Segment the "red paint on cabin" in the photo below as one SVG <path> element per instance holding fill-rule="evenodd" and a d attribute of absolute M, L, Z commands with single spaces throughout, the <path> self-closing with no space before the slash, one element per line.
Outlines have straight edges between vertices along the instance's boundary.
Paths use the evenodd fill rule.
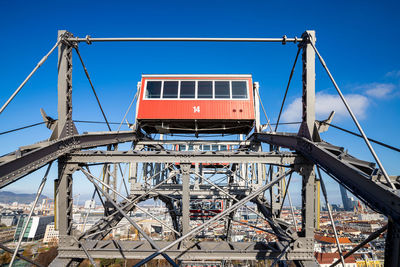
<path fill-rule="evenodd" d="M 173 75 L 143 75 L 142 78 L 140 94 L 137 111 L 137 123 L 146 131 L 152 133 L 196 132 L 231 133 L 248 133 L 253 126 L 255 118 L 253 88 L 251 75 Z M 179 87 L 176 97 L 165 98 L 162 91 L 167 82 L 178 81 Z M 182 82 L 194 82 L 196 85 L 196 94 L 192 97 L 181 98 L 181 93 Z M 213 88 L 213 96 L 210 98 L 199 98 L 200 90 L 200 82 L 205 82 L 211 80 Z M 160 81 L 162 89 L 157 98 L 149 98 L 147 91 L 147 83 L 152 82 Z M 217 84 L 221 85 L 221 82 L 229 82 L 230 96 L 221 99 L 217 98 Z M 238 86 L 239 82 L 241 86 L 246 83 L 247 87 L 246 96 L 241 95 L 235 99 L 233 85 Z"/>

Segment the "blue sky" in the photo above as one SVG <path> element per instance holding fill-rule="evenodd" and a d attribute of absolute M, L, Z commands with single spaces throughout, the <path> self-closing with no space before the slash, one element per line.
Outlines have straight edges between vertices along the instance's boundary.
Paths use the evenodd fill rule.
<path fill-rule="evenodd" d="M 4 103 L 41 58 L 56 42 L 57 30 L 65 29 L 80 37 L 88 35 L 95 37 L 263 37 L 300 36 L 307 29 L 316 30 L 317 46 L 342 90 L 348 98 L 368 136 L 400 148 L 400 142 L 398 138 L 400 107 L 400 53 L 397 47 L 400 41 L 398 12 L 400 5 L 399 1 L 333 1 L 322 4 L 317 1 L 193 1 L 41 1 L 0 1 L 0 31 L 2 38 L 0 44 L 0 104 Z M 297 47 L 292 44 L 230 43 L 96 43 L 91 45 L 81 44 L 80 50 L 109 120 L 119 122 L 123 116 L 136 90 L 136 84 L 142 73 L 251 73 L 255 81 L 260 81 L 262 99 L 271 121 L 276 120 L 284 91 Z M 0 117 L 0 132 L 41 121 L 39 109 L 43 107 L 49 116 L 57 117 L 57 56 L 55 52 L 27 84 Z M 77 120 L 103 120 L 76 55 L 74 56 L 73 89 L 73 118 Z M 351 130 L 356 130 L 349 117 L 344 111 L 327 76 L 317 61 L 316 76 L 317 100 L 317 118 L 324 119 L 333 108 L 338 113 L 333 122 Z M 0 155 L 12 151 L 19 147 L 49 138 L 50 131 L 42 125 L 15 133 L 0 136 Z M 361 140 L 331 129 L 322 137 L 331 143 L 344 146 L 354 155 L 366 160 L 372 160 Z M 289 93 L 283 121 L 293 121 L 299 118 L 299 98 L 301 94 L 301 64 L 298 64 Z M 41 170 L 3 189 L 17 192 L 34 192 L 40 183 Z M 399 154 L 374 146 L 390 174 L 399 174 Z M 335 203 L 339 200 L 337 183 L 327 181 L 329 197 Z M 79 131 L 107 130 L 105 125 L 88 125 L 78 124 Z M 85 195 L 90 188 L 88 184 L 82 181 L 82 186 L 77 187 L 75 192 Z M 45 194 L 52 195 L 52 181 L 46 185 Z M 300 194 L 293 192 L 293 199 L 300 200 Z M 280 130 L 297 131 L 292 126 Z M 129 120 L 133 121 L 134 113 L 129 113 Z M 56 176 L 55 168 L 51 173 L 52 179 Z"/>

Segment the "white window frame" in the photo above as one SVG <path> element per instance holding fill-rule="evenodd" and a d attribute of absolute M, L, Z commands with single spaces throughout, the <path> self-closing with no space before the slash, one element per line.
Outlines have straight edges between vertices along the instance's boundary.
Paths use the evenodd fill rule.
<path fill-rule="evenodd" d="M 162 82 L 162 93 L 160 99 L 165 100 L 174 100 L 179 99 L 180 83 L 181 80 L 175 79 L 171 80 L 170 79 L 166 80 L 161 80 Z M 178 82 L 178 93 L 177 98 L 164 98 L 163 96 L 164 86 L 164 82 Z M 154 81 L 156 81 L 155 79 Z"/>
<path fill-rule="evenodd" d="M 247 80 L 230 80 L 230 99 L 233 100 L 249 100 L 250 93 L 249 90 L 249 84 Z M 233 99 L 232 90 L 232 82 L 242 82 L 240 81 L 245 81 L 246 87 L 247 97 L 245 98 L 237 98 Z"/>
<path fill-rule="evenodd" d="M 217 101 L 221 100 L 242 101 L 250 100 L 250 89 L 248 80 L 244 79 L 222 79 L 224 80 L 216 79 L 217 80 L 209 79 L 177 79 L 169 80 L 171 79 L 166 80 L 160 79 L 146 79 L 145 83 L 143 96 L 142 100 L 181 100 L 185 101 L 190 100 L 190 101 L 195 100 L 203 101 L 204 100 L 213 100 Z M 180 98 L 181 84 L 182 81 L 195 81 L 195 98 Z M 178 81 L 178 93 L 177 98 L 163 98 L 164 88 L 164 81 Z M 229 82 L 229 88 L 230 98 L 215 98 L 215 81 Z M 237 98 L 233 99 L 232 90 L 232 82 L 239 81 L 245 82 L 246 86 L 247 98 Z M 198 98 L 198 87 L 199 89 L 198 83 L 201 81 L 212 82 L 212 98 Z M 149 81 L 154 82 L 161 82 L 160 98 L 147 98 L 147 84 Z"/>
<path fill-rule="evenodd" d="M 231 97 L 231 80 L 227 79 L 228 80 L 214 80 L 214 85 L 213 87 L 214 91 L 213 100 L 234 100 Z M 215 98 L 215 82 L 218 82 L 216 81 L 221 82 L 228 82 L 229 86 L 229 90 L 230 96 L 229 98 Z"/>
<path fill-rule="evenodd" d="M 195 79 L 187 79 L 189 80 L 183 79 L 185 80 L 179 80 L 179 92 L 178 99 L 183 100 L 196 100 L 197 98 L 197 80 Z M 195 98 L 180 98 L 180 94 L 181 82 L 184 82 L 182 81 L 193 82 L 195 83 Z"/>

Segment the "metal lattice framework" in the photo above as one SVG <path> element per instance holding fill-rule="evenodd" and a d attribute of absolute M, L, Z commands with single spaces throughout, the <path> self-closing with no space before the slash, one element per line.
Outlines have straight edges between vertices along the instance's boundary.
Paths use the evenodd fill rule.
<path fill-rule="evenodd" d="M 49 140 L 21 148 L 0 158 L 0 189 L 53 161 L 58 160 L 58 177 L 56 181 L 56 224 L 59 231 L 59 253 L 52 266 L 73 266 L 87 258 L 95 265 L 94 258 L 116 258 L 141 260 L 138 267 L 155 258 L 164 258 L 175 267 L 186 260 L 251 260 L 272 259 L 276 262 L 291 260 L 301 267 L 318 265 L 314 257 L 314 230 L 317 224 L 319 203 L 318 198 L 320 182 L 330 212 L 320 171 L 321 169 L 371 207 L 388 217 L 389 223 L 366 240 L 359 247 L 373 239 L 387 229 L 385 261 L 385 266 L 400 266 L 400 206 L 399 181 L 394 176 L 388 176 L 315 46 L 315 31 L 308 31 L 298 38 L 185 38 L 79 38 L 66 31 L 60 31 L 56 44 L 1 109 L 0 114 L 54 49 L 58 46 L 58 120 L 44 116 L 46 124 L 53 131 Z M 78 48 L 81 42 L 91 43 L 108 41 L 243 42 L 266 42 L 297 43 L 302 54 L 303 108 L 302 122 L 298 133 L 279 133 L 275 131 L 263 131 L 266 126 L 260 125 L 259 101 L 256 101 L 256 123 L 254 133 L 245 140 L 237 141 L 199 140 L 153 140 L 139 131 L 116 131 L 79 134 L 72 119 L 72 51 L 76 50 L 82 63 Z M 315 54 L 319 58 L 343 100 L 380 168 L 375 169 L 375 164 L 357 159 L 343 149 L 321 140 L 319 133 L 326 130 L 327 126 L 315 120 Z M 88 230 L 78 235 L 72 230 L 73 176 L 75 172 L 82 172 L 93 185 L 104 206 L 104 216 Z M 168 209 L 172 225 L 159 221 L 174 234 L 171 241 L 155 241 L 127 214 L 140 209 L 139 203 L 151 198 L 161 200 Z M 234 242 L 231 238 L 234 223 L 244 223 L 234 219 L 235 212 L 243 207 L 256 214 L 269 225 L 269 229 L 261 229 L 253 224 L 247 226 L 275 235 L 273 241 Z M 286 197 L 290 200 L 289 187 L 291 176 L 295 172 L 302 176 L 302 211 L 301 229 L 297 229 L 296 222 L 290 224 L 281 219 L 281 211 Z M 223 211 L 208 218 L 192 228 L 190 222 L 190 202 L 198 199 L 223 199 L 226 204 Z M 144 239 L 138 241 L 104 240 L 124 217 Z M 121 164 L 129 165 L 130 190 L 125 195 L 116 190 L 118 177 L 124 179 Z M 223 224 L 225 234 L 209 241 L 202 236 L 203 230 Z M 199 151 L 198 147 L 205 144 L 224 144 L 237 148 L 225 151 Z M 99 179 L 91 173 L 89 166 L 103 164 L 104 180 Z M 167 148 L 180 144 L 192 144 L 195 151 L 174 151 Z M 132 143 L 131 149 L 126 151 L 117 150 L 120 143 Z M 223 166 L 209 169 L 201 167 L 203 163 L 217 164 L 222 162 Z M 270 151 L 262 151 L 262 144 L 269 144 Z M 16 256 L 38 265 L 15 252 L 12 262 Z M 12 252 L 9 248 L 1 245 L 2 249 Z M 84 68 L 94 92 L 87 70 Z M 211 178 L 217 175 L 220 181 Z M 102 109 L 103 118 L 108 122 Z M 149 212 L 150 217 L 158 219 Z"/>

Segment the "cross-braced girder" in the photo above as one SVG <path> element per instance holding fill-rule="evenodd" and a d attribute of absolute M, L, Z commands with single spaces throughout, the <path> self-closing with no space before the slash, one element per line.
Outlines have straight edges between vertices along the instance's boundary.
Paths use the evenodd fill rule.
<path fill-rule="evenodd" d="M 314 230 L 316 226 L 318 180 L 315 175 L 315 164 L 374 209 L 389 217 L 387 247 L 399 244 L 398 234 L 400 214 L 399 180 L 388 175 L 377 157 L 357 120 L 351 111 L 315 46 L 315 32 L 308 31 L 298 38 L 165 38 L 78 38 L 65 31 L 60 31 L 58 41 L 55 47 L 59 46 L 58 79 L 58 120 L 48 121 L 52 134 L 48 141 L 24 147 L 0 158 L 0 189 L 55 160 L 59 162 L 59 176 L 56 183 L 57 213 L 57 226 L 60 231 L 59 256 L 53 264 L 75 264 L 87 258 L 93 263 L 95 258 L 117 258 L 142 260 L 139 265 L 156 258 L 164 258 L 174 265 L 176 261 L 191 259 L 204 260 L 257 260 L 262 259 L 293 260 L 299 265 L 310 266 L 314 264 Z M 112 132 L 78 48 L 79 43 L 106 42 L 111 41 L 167 41 L 184 42 L 188 41 L 229 42 L 300 42 L 289 80 L 288 89 L 298 57 L 301 51 L 303 70 L 302 121 L 298 134 L 281 134 L 273 132 L 258 91 L 258 83 L 255 87 L 258 95 L 255 105 L 257 109 L 261 103 L 271 133 L 262 133 L 258 109 L 254 135 L 244 140 L 153 140 L 139 131 L 122 131 Z M 373 163 L 360 160 L 350 155 L 341 148 L 321 141 L 315 119 L 315 57 L 316 53 L 334 84 L 379 166 L 378 171 Z M 78 134 L 72 119 L 72 52 L 75 47 L 110 132 Z M 73 231 L 72 212 L 72 195 L 73 173 L 80 169 L 93 185 L 104 206 L 105 216 L 87 230 L 78 234 Z M 159 199 L 163 202 L 171 220 L 166 224 L 153 215 L 149 215 L 173 233 L 171 241 L 155 240 L 143 230 L 128 214 L 143 209 L 137 204 L 148 199 Z M 297 224 L 292 207 L 293 223 L 287 223 L 280 218 L 283 205 L 286 197 L 291 203 L 289 189 L 291 177 L 286 184 L 285 176 L 296 171 L 302 176 L 302 190 L 301 231 L 297 231 Z M 232 232 L 238 224 L 274 235 L 274 241 L 232 242 Z M 145 240 L 136 241 L 105 240 L 124 218 L 135 228 Z M 201 220 L 192 214 L 192 202 L 218 200 L 225 204 L 223 209 L 201 214 Z M 120 165 L 127 165 L 131 187 L 127 196 L 116 190 L 119 176 L 125 184 L 125 176 Z M 245 222 L 235 219 L 235 215 L 241 207 L 257 215 L 256 223 Z M 201 151 L 197 148 L 202 144 L 223 144 L 236 148 L 228 151 Z M 97 178 L 89 171 L 88 165 L 104 164 L 104 180 Z M 206 240 L 204 232 L 221 227 L 225 230 L 221 236 L 214 236 L 214 241 Z M 195 147 L 194 151 L 181 151 L 170 148 L 189 144 Z M 132 149 L 125 151 L 118 150 L 118 143 L 132 142 Z M 4 109 L 27 81 L 26 79 L 0 111 Z M 396 265 L 400 259 L 387 256 L 391 265 Z M 270 144 L 270 151 L 261 151 L 264 143 Z M 38 65 L 39 67 L 55 48 L 53 48 Z M 288 148 L 294 152 L 281 151 L 280 148 Z M 261 228 L 257 223 L 259 218 L 263 223 Z M 104 145 L 108 150 L 99 150 Z"/>

